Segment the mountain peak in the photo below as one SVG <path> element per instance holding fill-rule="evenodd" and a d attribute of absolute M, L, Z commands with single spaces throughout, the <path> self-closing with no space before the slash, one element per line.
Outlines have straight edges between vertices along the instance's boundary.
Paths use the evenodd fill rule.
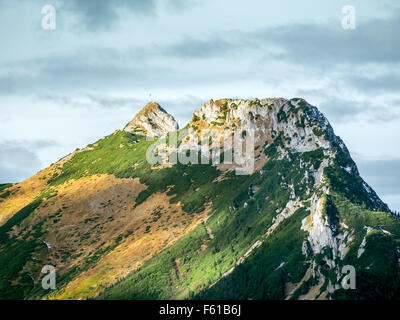
<path fill-rule="evenodd" d="M 333 130 L 328 121 L 318 109 L 300 98 L 294 98 L 289 100 L 282 98 L 267 98 L 261 99 L 255 98 L 253 99 L 226 99 L 210 100 L 203 104 L 201 108 L 194 111 L 191 121 L 188 125 L 195 129 L 202 129 L 204 128 L 225 131 L 229 129 L 234 130 L 247 130 L 254 131 L 259 137 L 258 139 L 262 140 L 268 136 L 277 136 L 280 132 L 287 137 L 287 141 L 290 138 L 291 143 L 285 143 L 291 148 L 301 152 L 314 150 L 320 147 L 327 149 L 331 148 L 334 143 L 345 149 L 344 143 L 334 134 Z"/>
<path fill-rule="evenodd" d="M 179 128 L 178 124 L 172 115 L 171 115 L 162 108 L 159 103 L 155 102 L 149 102 L 143 107 L 129 123 L 125 126 L 124 131 L 136 133 L 141 133 L 146 135 L 156 137 L 154 136 L 160 137 L 168 133 L 168 132 L 177 130 Z"/>

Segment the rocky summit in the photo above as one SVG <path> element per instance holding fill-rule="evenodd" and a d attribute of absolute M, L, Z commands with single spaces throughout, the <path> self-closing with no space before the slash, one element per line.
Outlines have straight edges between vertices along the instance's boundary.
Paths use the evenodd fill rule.
<path fill-rule="evenodd" d="M 173 118 L 157 102 L 148 103 L 125 127 L 67 156 L 21 183 L 0 185 L 0 299 L 293 299 L 400 299 L 400 220 L 361 177 L 348 149 L 322 113 L 303 99 L 262 99 L 228 99 L 210 100 L 194 112 L 189 123 L 181 129 Z M 41 271 L 45 266 L 54 268 L 56 285 L 55 289 L 43 289 L 42 282 L 47 273 Z M 236 158 L 244 155 L 245 161 L 252 161 L 251 170 L 238 175 Z M 149 153 L 155 158 L 163 161 L 149 162 Z"/>
<path fill-rule="evenodd" d="M 179 130 L 177 129 L 179 128 L 178 124 L 173 117 L 164 110 L 158 103 L 154 102 L 150 102 L 125 126 L 124 130 L 132 133 L 143 134 L 147 136 L 158 137 L 162 136 L 171 131 Z"/>

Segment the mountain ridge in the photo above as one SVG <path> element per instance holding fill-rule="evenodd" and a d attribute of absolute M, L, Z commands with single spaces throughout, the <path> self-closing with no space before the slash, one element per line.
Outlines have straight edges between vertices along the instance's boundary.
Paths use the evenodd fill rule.
<path fill-rule="evenodd" d="M 384 294 L 388 297 L 398 297 L 399 288 L 388 284 L 399 277 L 399 246 L 400 225 L 397 217 L 390 214 L 387 206 L 359 175 L 358 169 L 343 141 L 335 135 L 328 121 L 317 108 L 299 98 L 279 99 L 230 99 L 210 100 L 194 111 L 190 122 L 180 131 L 172 118 L 158 103 L 150 103 L 122 130 L 118 130 L 81 150 L 77 150 L 23 182 L 0 190 L 0 257 L 3 262 L 0 286 L 0 298 L 84 299 L 97 297 L 103 299 L 161 299 L 216 298 L 303 299 L 372 298 Z M 216 147 L 235 133 L 239 132 L 239 141 L 246 142 L 245 132 L 254 136 L 254 167 L 250 175 L 235 175 L 236 164 L 225 164 L 221 156 L 220 163 L 196 164 L 150 165 L 144 155 L 156 141 L 165 155 Z M 57 290 L 47 292 L 40 287 L 40 270 L 44 263 L 52 263 L 59 272 Z M 347 291 L 340 287 L 342 267 L 347 264 L 355 265 L 359 282 L 364 283 L 354 291 Z M 172 131 L 181 134 L 175 147 L 168 142 Z M 4 262 L 12 255 L 19 257 L 11 268 Z M 249 285 L 243 285 L 243 277 L 251 280 Z M 229 151 L 224 144 L 220 153 Z M 145 134 L 159 139 L 146 139 Z M 216 136 L 205 136 L 211 132 Z"/>

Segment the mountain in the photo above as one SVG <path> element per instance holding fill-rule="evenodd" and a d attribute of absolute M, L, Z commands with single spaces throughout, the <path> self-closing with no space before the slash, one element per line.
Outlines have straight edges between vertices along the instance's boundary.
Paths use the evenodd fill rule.
<path fill-rule="evenodd" d="M 150 102 L 125 126 L 124 131 L 133 133 L 142 134 L 153 137 L 160 137 L 171 131 L 179 130 L 177 129 L 179 128 L 178 124 L 173 117 L 164 110 L 158 103 L 154 102 Z"/>
<path fill-rule="evenodd" d="M 123 130 L 119 130 L 82 149 L 78 149 L 32 177 L 18 184 L 0 186 L 0 299 L 336 299 L 400 299 L 400 220 L 361 177 L 345 145 L 319 110 L 301 98 L 281 99 L 226 99 L 210 100 L 193 113 L 191 121 L 179 131 L 175 120 L 155 102 L 148 104 Z M 43 265 L 55 266 L 57 286 L 56 290 L 44 290 L 41 285 Z M 343 286 L 349 267 L 355 270 L 355 289 Z"/>

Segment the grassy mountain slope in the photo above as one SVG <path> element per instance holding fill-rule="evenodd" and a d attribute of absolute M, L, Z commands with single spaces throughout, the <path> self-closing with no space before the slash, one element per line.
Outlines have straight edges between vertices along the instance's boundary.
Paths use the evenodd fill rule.
<path fill-rule="evenodd" d="M 399 298 L 399 287 L 392 283 L 399 283 L 400 227 L 399 219 L 389 213 L 388 208 L 362 179 L 346 148 L 320 113 L 302 100 L 268 100 L 264 106 L 260 101 L 224 100 L 207 103 L 203 110 L 197 111 L 188 127 L 188 137 L 178 141 L 181 146 L 189 144 L 201 126 L 210 126 L 224 132 L 243 126 L 265 126 L 265 131 L 255 145 L 256 170 L 250 175 L 236 175 L 232 167 L 207 164 L 152 166 L 146 160 L 146 151 L 153 142 L 133 133 L 118 131 L 81 150 L 77 150 L 24 182 L 0 187 L 0 299 L 87 299 L 180 299 L 219 298 L 251 299 L 344 298 Z M 344 290 L 339 287 L 342 265 L 355 265 L 357 273 L 357 290 Z M 55 265 L 57 272 L 57 289 L 49 292 L 41 288 L 41 268 L 47 264 Z"/>

